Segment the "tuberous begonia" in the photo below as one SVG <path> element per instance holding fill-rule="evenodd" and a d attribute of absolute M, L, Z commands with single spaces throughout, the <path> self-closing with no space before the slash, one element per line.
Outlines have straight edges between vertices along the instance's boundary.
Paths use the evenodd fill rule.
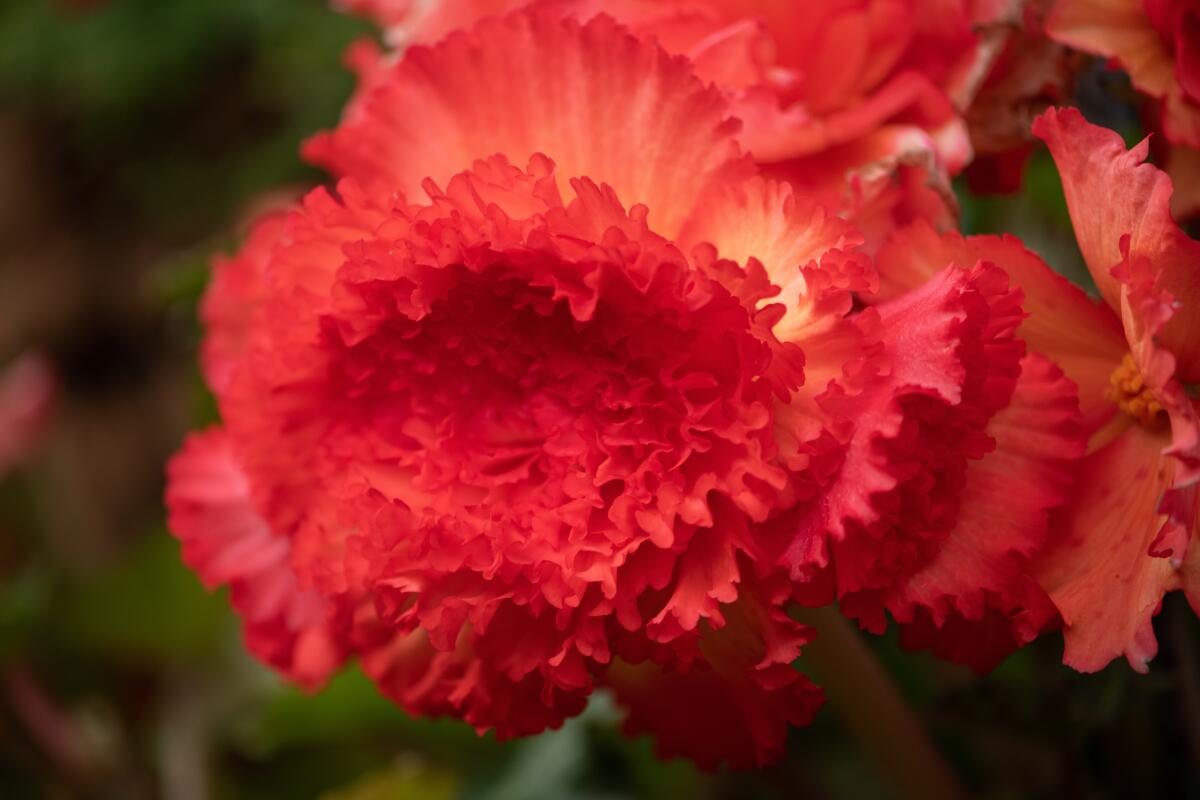
<path fill-rule="evenodd" d="M 1067 663 L 1085 671 L 1098 669 L 1122 653 L 1141 672 L 1157 650 L 1152 621 L 1166 592 L 1182 588 L 1194 607 L 1200 607 L 1200 548 L 1196 548 L 1198 483 L 1200 479 L 1200 429 L 1194 385 L 1200 377 L 1200 245 L 1179 228 L 1170 214 L 1172 182 L 1165 173 L 1146 163 L 1147 141 L 1128 151 L 1117 133 L 1087 123 L 1077 111 L 1049 111 L 1035 126 L 1057 163 L 1081 251 L 1108 309 L 1109 321 L 1062 335 L 1064 347 L 1079 339 L 1089 340 L 1111 370 L 1106 381 L 1100 369 L 1077 379 L 1084 403 L 1103 411 L 1093 422 L 1090 453 L 1083 463 L 1078 491 L 1056 522 L 1064 529 L 1059 546 L 1041 558 L 1037 574 L 1064 616 Z"/>
<path fill-rule="evenodd" d="M 795 302 L 803 264 L 870 273 L 850 228 L 799 202 L 787 189 L 750 178 L 722 97 L 696 80 L 688 66 L 600 18 L 584 26 L 552 15 L 527 14 L 491 21 L 429 49 L 413 47 L 343 126 L 320 144 L 343 169 L 336 194 L 318 189 L 298 209 L 261 220 L 239 255 L 221 262 L 204 306 L 206 374 L 220 401 L 225 426 L 193 438 L 172 464 L 168 503 L 187 558 L 208 583 L 230 583 L 251 649 L 288 675 L 312 686 L 351 653 L 389 696 L 414 714 L 452 715 L 504 736 L 535 733 L 579 712 L 594 686 L 611 686 L 630 708 L 630 728 L 656 730 L 663 752 L 748 767 L 778 756 L 788 724 L 804 724 L 821 702 L 820 692 L 789 665 L 811 633 L 783 613 L 792 587 L 753 528 L 800 497 L 802 481 L 780 460 L 773 407 L 803 380 L 804 352 L 775 329 L 797 313 L 769 300 L 783 288 Z M 726 258 L 720 236 L 746 230 L 699 230 L 700 217 L 732 194 L 762 218 L 759 254 Z M 675 697 L 699 702 L 714 684 L 730 689 L 724 711 L 710 698 L 692 726 L 674 727 L 655 713 L 667 676 Z"/>
<path fill-rule="evenodd" d="M 288 211 L 262 217 L 237 256 L 220 260 L 204 304 L 203 368 L 220 405 L 223 425 L 192 437 L 170 465 L 167 500 L 185 558 L 209 585 L 228 584 L 251 651 L 296 681 L 316 687 L 349 656 L 399 705 L 417 715 L 451 715 L 504 737 L 537 733 L 580 711 L 594 688 L 609 687 L 628 710 L 627 728 L 654 733 L 661 753 L 747 768 L 779 757 L 788 727 L 808 722 L 823 696 L 791 663 L 814 634 L 786 614 L 789 603 L 840 603 L 871 630 L 898 619 L 911 642 L 983 669 L 1036 634 L 1056 613 L 1024 568 L 1045 537 L 1045 513 L 1060 500 L 1060 466 L 1070 458 L 1074 389 L 1018 339 L 1021 294 L 996 262 L 947 257 L 885 297 L 860 233 L 790 184 L 761 176 L 742 149 L 729 95 L 703 83 L 686 60 L 599 14 L 585 21 L 546 7 L 493 18 L 370 67 L 341 124 L 306 147 L 340 179 Z"/>

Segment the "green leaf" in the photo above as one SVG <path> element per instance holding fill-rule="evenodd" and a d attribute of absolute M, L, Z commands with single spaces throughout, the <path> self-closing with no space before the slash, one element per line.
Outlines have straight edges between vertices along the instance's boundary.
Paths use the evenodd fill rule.
<path fill-rule="evenodd" d="M 89 581 L 69 587 L 54 600 L 53 618 L 60 622 L 60 631 L 75 643 L 121 660 L 180 662 L 212 657 L 221 641 L 229 635 L 234 622 L 225 597 L 207 592 L 181 561 L 178 543 L 163 529 L 143 539 L 120 563 Z"/>
<path fill-rule="evenodd" d="M 418 744 L 424 752 L 459 756 L 470 753 L 473 760 L 486 760 L 497 755 L 500 748 L 493 737 L 481 737 L 468 724 L 446 719 L 432 720 L 412 718 L 384 696 L 355 665 L 351 665 L 333 678 L 325 688 L 311 695 L 293 687 L 285 687 L 265 707 L 262 713 L 243 733 L 243 745 L 258 756 L 268 756 L 283 750 L 338 743 L 354 737 L 385 736 L 399 743 Z"/>
<path fill-rule="evenodd" d="M 393 767 L 367 776 L 350 786 L 321 794 L 321 800 L 449 800 L 456 796 L 458 782 L 455 776 L 447 772 L 434 770 L 416 763 L 402 763 Z"/>

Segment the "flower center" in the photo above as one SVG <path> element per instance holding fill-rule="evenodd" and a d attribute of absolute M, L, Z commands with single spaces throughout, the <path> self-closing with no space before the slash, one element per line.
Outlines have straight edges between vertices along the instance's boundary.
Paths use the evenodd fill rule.
<path fill-rule="evenodd" d="M 1110 386 L 1106 395 L 1115 402 L 1119 408 L 1131 416 L 1144 426 L 1149 428 L 1160 427 L 1166 420 L 1165 410 L 1154 394 L 1151 388 L 1147 386 L 1131 354 L 1126 354 L 1121 364 L 1110 376 Z"/>

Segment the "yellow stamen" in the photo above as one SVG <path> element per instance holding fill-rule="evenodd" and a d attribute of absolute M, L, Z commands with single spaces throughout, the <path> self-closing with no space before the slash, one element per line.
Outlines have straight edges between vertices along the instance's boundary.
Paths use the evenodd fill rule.
<path fill-rule="evenodd" d="M 1110 376 L 1110 385 L 1107 394 L 1118 406 L 1145 427 L 1152 428 L 1161 426 L 1167 419 L 1164 409 L 1151 389 L 1146 386 L 1143 378 L 1131 354 L 1126 354 L 1121 364 Z"/>

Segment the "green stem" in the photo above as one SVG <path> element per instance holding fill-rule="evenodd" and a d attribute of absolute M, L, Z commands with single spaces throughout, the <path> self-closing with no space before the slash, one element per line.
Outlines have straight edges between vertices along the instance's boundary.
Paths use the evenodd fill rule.
<path fill-rule="evenodd" d="M 923 726 L 856 629 L 834 606 L 816 609 L 799 609 L 793 614 L 797 620 L 816 629 L 817 639 L 805 647 L 803 655 L 813 679 L 824 688 L 831 704 L 901 798 L 912 800 L 960 800 L 966 796 L 957 779 L 931 742 Z"/>

